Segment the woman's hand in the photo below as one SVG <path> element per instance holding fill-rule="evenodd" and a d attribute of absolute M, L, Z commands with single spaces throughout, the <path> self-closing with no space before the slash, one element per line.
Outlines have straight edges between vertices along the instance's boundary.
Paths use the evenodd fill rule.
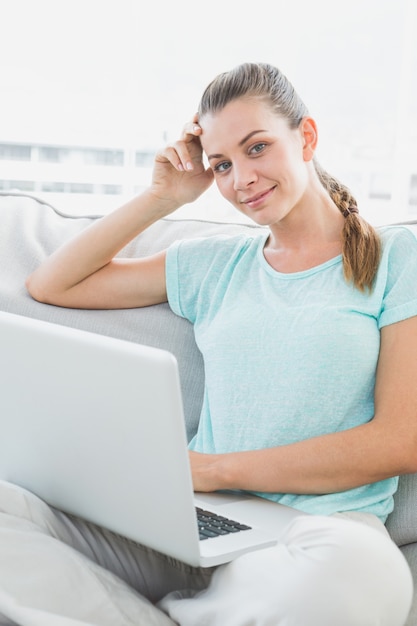
<path fill-rule="evenodd" d="M 197 114 L 184 128 L 181 139 L 167 147 L 156 155 L 151 188 L 154 195 L 167 203 L 179 206 L 194 201 L 209 187 L 213 180 L 213 173 L 211 168 L 205 168 L 203 162 L 203 153 L 200 140 L 202 130 L 198 123 Z"/>

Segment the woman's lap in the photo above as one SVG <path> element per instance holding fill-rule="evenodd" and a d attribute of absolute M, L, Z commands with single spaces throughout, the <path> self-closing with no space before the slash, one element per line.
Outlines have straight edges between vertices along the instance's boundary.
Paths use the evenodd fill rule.
<path fill-rule="evenodd" d="M 404 623 L 412 592 L 411 576 L 399 551 L 386 535 L 355 521 L 328 517 L 301 516 L 288 527 L 278 546 L 246 555 L 227 565 L 210 569 L 194 568 L 74 517 L 52 509 L 31 494 L 5 483 L 0 483 L 0 549 L 2 556 L 0 567 L 0 610 L 23 626 L 48 626 L 47 616 L 52 614 L 54 626 L 94 624 L 163 626 L 176 623 L 186 626 L 205 624 L 212 626 L 278 625 L 363 626 L 373 625 L 400 626 Z M 161 611 L 152 604 L 161 600 Z M 376 612 L 381 612 L 381 621 L 375 621 Z"/>

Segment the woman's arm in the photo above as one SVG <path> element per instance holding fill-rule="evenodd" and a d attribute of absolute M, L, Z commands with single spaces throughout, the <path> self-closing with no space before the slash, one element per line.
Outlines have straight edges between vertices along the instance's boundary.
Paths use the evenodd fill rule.
<path fill-rule="evenodd" d="M 381 344 L 375 393 L 375 416 L 369 423 L 344 431 L 317 437 L 289 445 L 261 450 L 215 455 L 207 455 L 190 452 L 194 487 L 196 491 L 211 491 L 219 489 L 240 489 L 267 492 L 310 494 L 321 494 L 342 491 L 381 480 L 389 477 L 417 471 L 417 316 L 385 327 L 381 330 Z"/>
<path fill-rule="evenodd" d="M 165 252 L 139 259 L 114 259 L 118 252 L 129 242 L 156 221 L 171 213 L 184 204 L 193 201 L 209 187 L 213 177 L 211 169 L 205 169 L 202 160 L 202 152 L 199 136 L 201 129 L 191 122 L 184 130 L 182 138 L 156 156 L 151 186 L 146 191 L 111 214 L 104 217 L 53 253 L 26 281 L 28 291 L 36 300 L 60 306 L 82 308 L 127 308 L 145 306 L 166 301 L 165 274 Z"/>

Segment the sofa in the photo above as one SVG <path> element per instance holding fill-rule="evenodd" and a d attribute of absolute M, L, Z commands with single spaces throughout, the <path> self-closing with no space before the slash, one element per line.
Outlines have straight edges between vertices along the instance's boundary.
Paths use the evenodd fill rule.
<path fill-rule="evenodd" d="M 194 341 L 192 326 L 189 322 L 174 315 L 166 304 L 139 309 L 103 311 L 68 309 L 38 303 L 29 296 L 24 285 L 25 278 L 47 256 L 64 242 L 85 228 L 101 216 L 91 215 L 73 217 L 62 212 L 38 198 L 22 193 L 0 192 L 0 310 L 40 319 L 89 331 L 166 349 L 173 353 L 178 360 L 183 394 L 186 426 L 189 437 L 195 433 L 202 400 L 204 373 L 201 355 Z M 175 240 L 223 233 L 232 235 L 243 232 L 252 232 L 260 227 L 251 224 L 227 223 L 170 217 L 157 222 L 132 242 L 121 252 L 121 256 L 134 257 L 153 253 L 165 248 Z M 395 499 L 395 507 L 386 524 L 392 538 L 400 547 L 412 570 L 415 586 L 414 602 L 406 626 L 417 626 L 417 474 L 401 476 Z M 417 236 L 417 220 L 406 224 Z"/>

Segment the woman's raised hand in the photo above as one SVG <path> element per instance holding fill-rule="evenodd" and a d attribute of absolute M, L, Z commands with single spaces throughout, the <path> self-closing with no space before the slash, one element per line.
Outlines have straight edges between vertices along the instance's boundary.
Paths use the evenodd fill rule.
<path fill-rule="evenodd" d="M 209 187 L 213 179 L 212 169 L 203 166 L 200 138 L 202 131 L 195 115 L 191 122 L 185 126 L 181 139 L 159 153 L 156 157 L 152 183 L 145 191 L 93 224 L 50 256 L 27 280 L 26 285 L 32 297 L 39 301 L 66 307 L 85 308 L 130 308 L 165 302 L 167 298 L 165 278 L 165 252 L 153 256 L 126 260 L 114 259 L 119 251 L 154 222 L 174 211 L 184 204 L 194 200 Z"/>
<path fill-rule="evenodd" d="M 198 118 L 196 114 L 191 121 L 185 125 L 181 138 L 161 151 L 156 155 L 151 188 L 156 197 L 178 207 L 195 200 L 209 187 L 213 180 L 213 173 L 210 167 L 206 169 L 203 162 L 203 153 L 200 140 L 202 130 L 198 123 Z"/>

